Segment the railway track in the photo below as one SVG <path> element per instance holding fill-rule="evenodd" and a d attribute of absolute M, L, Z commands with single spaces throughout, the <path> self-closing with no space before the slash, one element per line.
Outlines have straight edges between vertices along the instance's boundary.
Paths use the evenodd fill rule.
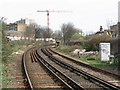
<path fill-rule="evenodd" d="M 83 66 L 90 69 L 95 71 L 102 72 L 104 74 L 108 75 L 112 77 L 117 77 L 115 78 L 120 79 L 120 75 L 118 74 L 112 73 L 108 71 L 95 67 L 84 63 L 79 60 L 79 61 L 71 57 L 65 55 L 59 52 L 56 52 L 54 51 L 50 48 L 47 49 L 47 51 L 52 55 L 53 53 L 56 57 L 56 55 L 66 59 L 69 61 L 81 66 Z"/>
<path fill-rule="evenodd" d="M 49 48 L 47 50 L 49 53 L 57 58 L 61 58 L 59 59 L 71 65 L 75 66 L 75 67 L 80 69 L 86 72 L 90 73 L 90 74 L 100 78 L 100 79 L 104 79 L 106 81 L 118 86 L 120 86 L 120 75 L 112 73 L 102 69 L 89 65 L 75 59 L 69 57 L 60 53 L 54 51 Z"/>
<path fill-rule="evenodd" d="M 67 68 L 70 69 L 71 71 L 77 72 L 78 75 L 78 73 L 83 75 L 90 79 L 90 81 L 94 82 L 94 81 L 100 84 L 102 84 L 104 86 L 105 85 L 105 87 L 109 87 L 109 89 L 114 88 L 114 89 L 116 88 L 116 89 L 119 89 L 119 87 L 116 86 L 116 85 L 113 85 L 114 84 L 108 83 L 107 81 L 105 81 L 90 74 L 83 71 L 77 68 L 73 67 L 73 65 L 70 65 L 70 64 L 65 63 L 66 61 L 63 62 L 62 60 L 60 60 L 54 57 L 54 55 L 52 55 L 52 53 L 49 52 L 47 49 L 43 51 L 46 55 L 53 59 L 53 61 L 55 61 L 56 63 L 61 64 L 61 66 L 64 66 L 64 68 Z M 64 65 L 65 65 L 65 66 Z"/>
<path fill-rule="evenodd" d="M 55 57 L 54 58 L 53 52 L 50 51 L 50 50 L 43 47 L 39 48 L 37 46 L 26 51 L 23 56 L 23 63 L 25 76 L 27 83 L 27 88 L 31 89 L 32 90 L 36 88 L 43 88 L 47 89 L 51 88 L 54 89 L 67 90 L 65 89 L 72 90 L 80 90 L 96 88 L 103 89 L 113 89 L 118 90 L 120 89 L 119 87 L 107 82 L 103 80 L 93 76 L 83 71 L 76 68 L 71 65 L 60 60 Z"/>
<path fill-rule="evenodd" d="M 91 74 L 96 76 L 100 78 L 105 80 L 105 81 L 109 82 L 118 86 L 120 86 L 120 75 L 118 74 L 112 73 L 108 71 L 95 67 L 84 63 L 79 60 L 77 60 L 73 58 L 71 58 L 67 56 L 60 53 L 56 52 L 49 48 L 47 50 L 49 53 L 57 58 L 60 58 L 60 60 L 64 61 L 70 64 L 71 65 L 75 66 L 75 67 L 80 69 Z"/>
<path fill-rule="evenodd" d="M 71 90 L 74 88 L 72 87 L 82 89 L 84 88 L 79 85 L 74 81 L 65 75 L 60 72 L 51 65 L 45 60 L 44 60 L 42 56 L 40 56 L 38 57 L 37 51 L 36 53 L 37 48 L 33 48 L 31 49 L 30 49 L 26 52 L 24 53 L 23 58 L 23 65 L 24 71 L 27 81 L 26 87 L 29 89 L 33 90 L 37 88 L 42 89 L 52 89 L 50 88 L 57 90 L 55 89 L 61 90 L 65 89 L 66 90 L 66 89 L 70 90 L 71 88 Z M 59 73 L 59 77 L 58 75 Z"/>

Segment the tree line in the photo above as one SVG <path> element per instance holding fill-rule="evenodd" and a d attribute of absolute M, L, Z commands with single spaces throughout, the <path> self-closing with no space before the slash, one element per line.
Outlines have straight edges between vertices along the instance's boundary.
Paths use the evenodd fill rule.
<path fill-rule="evenodd" d="M 30 36 L 35 39 L 38 38 L 54 38 L 60 40 L 64 40 L 62 41 L 66 44 L 72 40 L 78 40 L 83 38 L 83 33 L 81 29 L 74 28 L 76 27 L 73 25 L 73 23 L 62 24 L 61 29 L 59 30 L 54 31 L 51 29 L 49 29 L 49 34 L 48 32 L 48 28 L 46 27 L 42 27 L 34 23 L 31 23 L 27 28 L 26 32 L 24 33 L 29 36 Z"/>

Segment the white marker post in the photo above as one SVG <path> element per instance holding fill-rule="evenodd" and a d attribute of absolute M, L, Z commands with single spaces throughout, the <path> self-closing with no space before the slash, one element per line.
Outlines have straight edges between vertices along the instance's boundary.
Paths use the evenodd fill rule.
<path fill-rule="evenodd" d="M 100 56 L 100 60 L 103 61 L 109 61 L 110 51 L 110 43 L 100 43 L 99 46 Z"/>

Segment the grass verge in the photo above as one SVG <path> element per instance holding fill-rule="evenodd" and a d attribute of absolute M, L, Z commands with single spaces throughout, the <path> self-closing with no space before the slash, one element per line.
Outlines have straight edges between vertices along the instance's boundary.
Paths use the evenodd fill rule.
<path fill-rule="evenodd" d="M 77 54 L 74 54 L 71 52 L 75 50 L 73 49 L 80 49 L 83 47 L 79 46 L 67 46 L 61 45 L 63 46 L 60 46 L 54 49 L 64 54 L 69 55 L 81 61 L 88 63 L 90 65 L 104 69 L 113 69 L 114 70 L 118 68 L 116 63 L 109 63 L 112 61 L 100 61 L 99 56 L 99 54 L 94 54 L 82 56 L 78 56 Z"/>
<path fill-rule="evenodd" d="M 14 53 L 20 51 L 25 48 L 29 48 L 33 46 L 32 44 L 33 42 L 22 40 L 19 41 L 12 41 L 5 43 L 3 43 L 2 52 L 2 74 L 3 72 L 2 76 L 1 74 L 2 80 L 1 84 L 2 82 L 2 88 L 9 88 L 12 86 L 8 86 L 8 84 L 12 79 L 9 77 L 7 75 L 8 72 L 6 71 L 8 71 L 12 68 L 11 67 L 6 65 L 10 63 L 7 62 L 10 62 L 12 59 L 13 58 L 16 56 L 18 56 Z"/>

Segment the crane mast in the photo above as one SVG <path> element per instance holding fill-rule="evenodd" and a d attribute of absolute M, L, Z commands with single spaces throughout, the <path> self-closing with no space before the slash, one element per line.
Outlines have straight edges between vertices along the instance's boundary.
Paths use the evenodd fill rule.
<path fill-rule="evenodd" d="M 56 12 L 57 13 L 64 12 L 62 13 L 67 12 L 72 12 L 70 11 L 55 11 L 49 10 L 45 10 L 43 11 L 39 10 L 36 12 L 47 12 L 47 22 L 48 32 L 49 38 L 50 36 L 50 31 L 49 24 L 50 26 L 49 19 L 49 13 L 51 12 Z"/>

